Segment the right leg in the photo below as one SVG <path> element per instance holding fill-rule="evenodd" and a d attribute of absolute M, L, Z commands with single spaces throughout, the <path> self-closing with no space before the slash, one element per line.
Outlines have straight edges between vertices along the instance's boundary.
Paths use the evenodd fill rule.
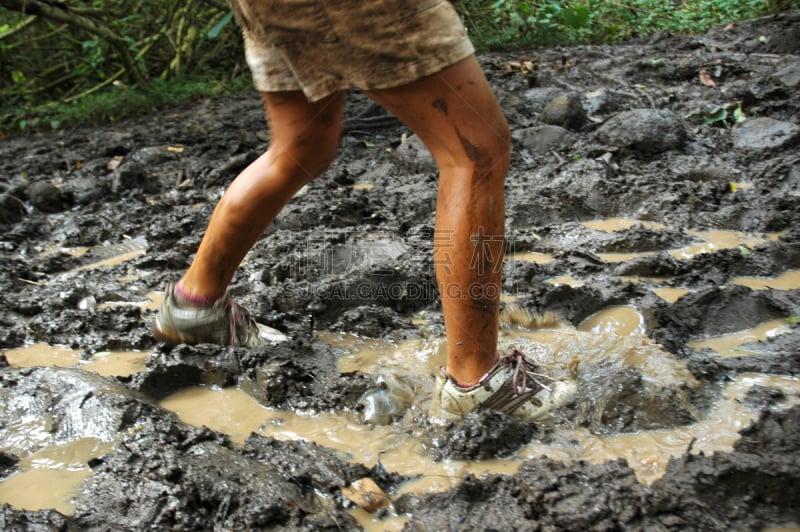
<path fill-rule="evenodd" d="M 323 172 L 335 158 L 341 132 L 344 103 L 344 93 L 337 93 L 311 104 L 300 91 L 261 94 L 270 125 L 270 145 L 268 150 L 241 173 L 232 183 L 216 207 L 194 261 L 181 281 L 182 290 L 194 296 L 216 300 L 224 294 L 236 270 L 246 254 L 289 200 L 300 188 Z"/>
<path fill-rule="evenodd" d="M 271 133 L 269 149 L 234 180 L 216 207 L 194 260 L 179 283 L 168 285 L 160 310 L 153 323 L 153 331 L 156 339 L 172 344 L 183 343 L 208 343 L 255 346 L 261 344 L 261 329 L 247 312 L 226 296 L 228 285 L 243 258 L 288 201 L 300 188 L 325 170 L 335 157 L 341 132 L 344 102 L 344 93 L 336 93 L 317 102 L 308 102 L 301 91 L 262 93 Z"/>

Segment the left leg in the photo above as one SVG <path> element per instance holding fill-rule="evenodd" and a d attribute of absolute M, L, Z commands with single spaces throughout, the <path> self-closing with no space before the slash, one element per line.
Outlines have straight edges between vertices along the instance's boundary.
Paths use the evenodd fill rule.
<path fill-rule="evenodd" d="M 440 170 L 434 243 L 434 265 L 442 303 L 448 343 L 447 372 L 457 383 L 474 384 L 493 367 L 497 359 L 498 319 L 504 232 L 504 180 L 509 162 L 510 141 L 507 123 L 475 57 L 471 56 L 437 73 L 397 88 L 368 91 L 369 96 L 397 116 L 417 134 L 433 154 Z"/>

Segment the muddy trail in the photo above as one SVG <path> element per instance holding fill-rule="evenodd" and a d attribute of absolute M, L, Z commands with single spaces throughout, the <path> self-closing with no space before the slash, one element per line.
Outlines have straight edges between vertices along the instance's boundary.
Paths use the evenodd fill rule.
<path fill-rule="evenodd" d="M 295 197 L 246 258 L 230 290 L 261 322 L 279 331 L 272 347 L 252 350 L 205 345 L 169 347 L 153 342 L 149 324 L 166 282 L 177 278 L 190 262 L 215 203 L 235 174 L 262 152 L 269 138 L 257 94 L 219 98 L 107 126 L 0 140 L 0 349 L 0 479 L 0 528 L 45 530 L 236 529 L 378 530 L 559 529 L 747 529 L 800 526 L 800 171 L 800 11 L 724 26 L 696 36 L 655 35 L 621 46 L 583 46 L 479 57 L 512 126 L 513 156 L 507 183 L 507 256 L 505 261 L 501 348 L 521 347 L 553 376 L 578 381 L 574 401 L 537 426 L 488 411 L 445 426 L 430 422 L 428 414 L 434 374 L 446 345 L 432 262 L 437 171 L 429 154 L 408 130 L 358 93 L 350 94 L 340 156 L 330 169 Z"/>

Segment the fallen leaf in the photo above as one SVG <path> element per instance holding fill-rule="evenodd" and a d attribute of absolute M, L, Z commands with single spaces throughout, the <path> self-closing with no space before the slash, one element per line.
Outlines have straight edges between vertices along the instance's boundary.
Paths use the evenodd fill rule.
<path fill-rule="evenodd" d="M 122 162 L 125 158 L 122 156 L 115 156 L 108 162 L 107 167 L 107 169 L 111 171 L 115 170 Z"/>
<path fill-rule="evenodd" d="M 185 150 L 183 146 L 167 146 L 167 150 L 171 153 L 181 153 Z"/>
<path fill-rule="evenodd" d="M 370 478 L 363 478 L 353 482 L 350 486 L 340 488 L 343 495 L 352 502 L 367 511 L 371 513 L 380 508 L 391 505 L 391 501 L 388 495 Z"/>
<path fill-rule="evenodd" d="M 700 80 L 703 85 L 710 87 L 716 87 L 716 83 L 710 74 L 705 69 L 701 69 L 699 75 Z"/>

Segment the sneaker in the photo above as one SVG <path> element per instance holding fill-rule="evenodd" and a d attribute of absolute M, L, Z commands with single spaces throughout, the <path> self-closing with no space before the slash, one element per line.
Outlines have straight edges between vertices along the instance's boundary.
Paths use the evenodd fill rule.
<path fill-rule="evenodd" d="M 228 346 L 255 347 L 274 344 L 288 339 L 283 333 L 256 322 L 250 313 L 226 294 L 208 308 L 184 308 L 177 305 L 174 296 L 174 283 L 169 283 L 166 288 L 163 301 L 152 325 L 153 334 L 156 339 L 171 345 L 183 343 L 188 344 L 209 343 Z"/>
<path fill-rule="evenodd" d="M 556 381 L 536 372 L 536 366 L 526 358 L 522 352 L 515 349 L 511 355 L 501 357 L 493 369 L 477 384 L 468 388 L 459 387 L 449 376 L 438 377 L 434 405 L 438 397 L 438 417 L 447 421 L 460 419 L 469 412 L 478 409 L 491 409 L 534 421 L 538 421 L 545 418 L 555 409 L 563 405 L 573 397 L 576 390 L 575 383 L 571 381 Z M 550 381 L 546 386 L 538 379 L 546 379 Z"/>

